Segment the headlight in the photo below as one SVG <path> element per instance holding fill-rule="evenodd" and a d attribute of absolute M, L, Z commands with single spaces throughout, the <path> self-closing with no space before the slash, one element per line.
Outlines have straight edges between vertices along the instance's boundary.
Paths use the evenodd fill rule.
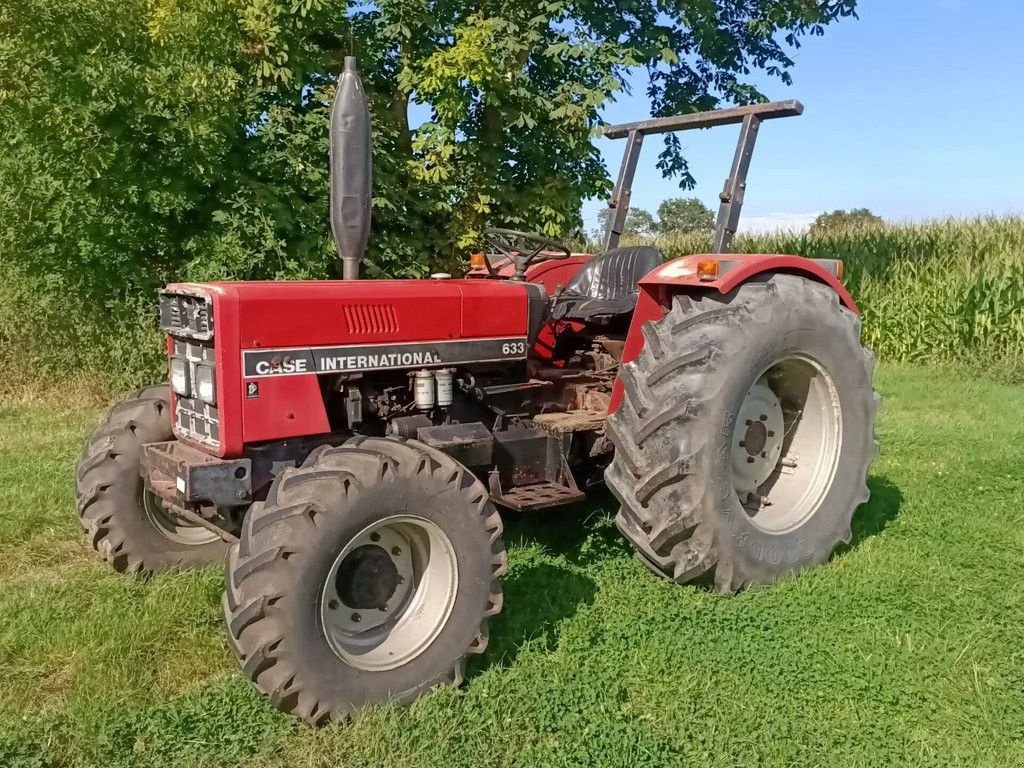
<path fill-rule="evenodd" d="M 171 387 L 176 394 L 183 396 L 188 396 L 191 394 L 189 378 L 189 368 L 188 361 L 183 358 L 170 358 L 170 371 Z"/>
<path fill-rule="evenodd" d="M 198 397 L 203 401 L 210 405 L 216 405 L 216 382 L 214 369 L 210 366 L 199 364 L 195 370 L 195 384 Z"/>

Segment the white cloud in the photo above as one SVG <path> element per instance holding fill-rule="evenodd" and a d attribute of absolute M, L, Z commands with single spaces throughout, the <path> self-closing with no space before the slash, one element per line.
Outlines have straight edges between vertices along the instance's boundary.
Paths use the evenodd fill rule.
<path fill-rule="evenodd" d="M 738 232 L 742 234 L 758 234 L 782 231 L 786 232 L 801 233 L 807 230 L 821 212 L 813 212 L 811 213 L 775 213 L 757 216 L 741 216 Z"/>

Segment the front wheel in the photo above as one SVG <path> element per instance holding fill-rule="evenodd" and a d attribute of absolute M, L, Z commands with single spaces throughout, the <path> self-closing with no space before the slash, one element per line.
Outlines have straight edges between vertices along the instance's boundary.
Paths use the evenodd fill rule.
<path fill-rule="evenodd" d="M 169 401 L 169 385 L 163 384 L 141 390 L 111 408 L 104 416 L 85 444 L 77 466 L 75 488 L 80 521 L 90 545 L 117 570 L 148 575 L 158 571 L 204 565 L 223 560 L 228 545 L 215 533 L 174 514 L 174 508 L 146 489 L 139 472 L 143 444 L 174 440 Z"/>
<path fill-rule="evenodd" d="M 282 710 L 312 723 L 343 719 L 367 704 L 388 701 L 408 703 L 438 684 L 461 682 L 466 654 L 481 654 L 487 645 L 487 619 L 501 610 L 502 598 L 500 579 L 506 569 L 500 518 L 480 481 L 448 456 L 418 442 L 356 437 L 339 447 L 325 447 L 311 454 L 301 468 L 286 471 L 274 481 L 265 503 L 255 506 L 245 520 L 239 543 L 230 549 L 223 606 L 231 644 L 245 674 Z"/>
<path fill-rule="evenodd" d="M 644 326 L 645 348 L 620 373 L 626 397 L 607 425 L 617 451 L 605 477 L 621 504 L 616 524 L 651 570 L 681 582 L 710 581 L 719 592 L 731 593 L 750 585 L 771 583 L 789 573 L 824 562 L 841 542 L 850 542 L 852 512 L 868 498 L 867 469 L 878 450 L 873 431 L 879 399 L 872 388 L 873 355 L 859 344 L 860 321 L 827 286 L 797 276 L 780 274 L 744 285 L 728 295 L 677 296 L 664 319 Z"/>

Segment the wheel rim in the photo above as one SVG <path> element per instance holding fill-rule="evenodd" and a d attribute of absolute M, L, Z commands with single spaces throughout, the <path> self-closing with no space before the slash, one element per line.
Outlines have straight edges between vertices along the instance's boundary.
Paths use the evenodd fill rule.
<path fill-rule="evenodd" d="M 161 498 L 146 489 L 141 492 L 140 504 L 147 518 L 156 529 L 164 536 L 170 540 L 186 545 L 197 546 L 220 540 L 218 535 L 206 528 L 183 521 L 166 508 Z"/>
<path fill-rule="evenodd" d="M 425 651 L 444 627 L 454 606 L 458 583 L 458 566 L 454 549 L 447 535 L 435 524 L 425 519 L 407 515 L 395 515 L 373 522 L 349 541 L 336 558 L 323 585 L 320 608 L 321 620 L 326 639 L 336 655 L 351 666 L 368 671 L 381 671 L 395 668 L 407 663 Z"/>
<path fill-rule="evenodd" d="M 825 368 L 809 357 L 796 356 L 773 363 L 756 381 L 746 395 L 738 413 L 731 444 L 731 473 L 736 494 L 753 524 L 767 533 L 784 533 L 800 526 L 818 510 L 831 487 L 837 470 L 842 440 L 842 416 L 837 388 Z"/>

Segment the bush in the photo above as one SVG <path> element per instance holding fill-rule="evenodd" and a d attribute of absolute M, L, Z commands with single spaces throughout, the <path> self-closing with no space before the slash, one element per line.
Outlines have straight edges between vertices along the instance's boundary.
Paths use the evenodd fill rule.
<path fill-rule="evenodd" d="M 841 258 L 846 266 L 846 283 L 862 310 L 864 341 L 884 360 L 958 363 L 1019 379 L 1024 371 L 1024 220 L 1010 218 L 942 222 L 812 235 L 777 234 L 736 238 L 736 249 L 741 252 L 791 253 L 813 258 Z M 81 299 L 74 284 L 59 276 L 32 278 L 8 264 L 0 263 L 0 362 L 7 375 L 6 386 L 19 382 L 30 386 L 73 378 L 97 379 L 106 387 L 119 390 L 145 385 L 166 374 L 163 348 L 155 317 L 156 294 L 154 289 L 98 304 Z M 711 235 L 682 235 L 649 239 L 669 258 L 710 251 Z"/>

